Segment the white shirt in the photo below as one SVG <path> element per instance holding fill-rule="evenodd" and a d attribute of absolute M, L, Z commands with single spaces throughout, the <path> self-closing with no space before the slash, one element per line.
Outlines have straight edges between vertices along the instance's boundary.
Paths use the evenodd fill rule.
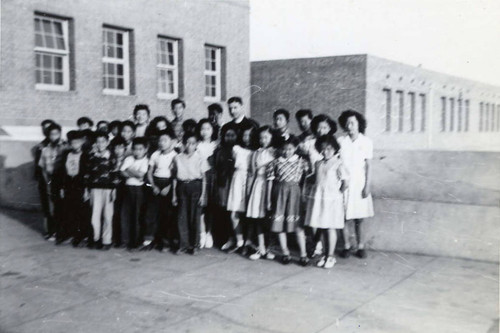
<path fill-rule="evenodd" d="M 342 160 L 349 171 L 353 172 L 363 170 L 365 166 L 365 160 L 373 158 L 373 145 L 372 141 L 361 133 L 359 133 L 357 139 L 353 141 L 349 136 L 346 136 L 339 138 L 339 143 L 341 147 L 340 153 Z"/>
<path fill-rule="evenodd" d="M 167 153 L 162 153 L 159 149 L 151 155 L 149 162 L 150 167 L 154 168 L 153 176 L 161 178 L 171 178 L 172 174 L 173 160 L 177 153 L 173 150 Z"/>
<path fill-rule="evenodd" d="M 199 143 L 197 147 L 197 151 L 204 159 L 208 160 L 209 157 L 212 156 L 215 149 L 217 145 L 215 141 L 209 142 L 202 142 L 204 141 L 200 142 Z"/>
<path fill-rule="evenodd" d="M 185 181 L 200 180 L 203 178 L 203 174 L 209 169 L 207 161 L 197 152 L 195 152 L 190 156 L 184 153 L 178 154 L 174 159 L 174 163 L 176 171 L 176 177 L 178 180 Z"/>
<path fill-rule="evenodd" d="M 146 174 L 148 170 L 148 159 L 149 158 L 145 157 L 141 159 L 136 159 L 132 156 L 125 157 L 125 159 L 121 167 L 120 171 L 125 171 L 129 169 Z M 126 180 L 126 185 L 135 186 L 140 186 L 144 185 L 144 177 L 140 178 L 134 177 L 128 177 Z"/>

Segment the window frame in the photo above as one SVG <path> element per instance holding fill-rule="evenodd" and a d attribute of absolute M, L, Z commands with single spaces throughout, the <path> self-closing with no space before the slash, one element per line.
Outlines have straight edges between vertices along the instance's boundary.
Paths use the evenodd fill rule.
<path fill-rule="evenodd" d="M 109 26 L 104 25 L 102 28 L 102 48 L 106 47 L 104 39 L 104 34 L 108 31 L 113 31 L 116 35 L 116 32 L 122 33 L 123 49 L 123 58 L 113 58 L 105 56 L 106 55 L 102 53 L 101 62 L 103 66 L 102 73 L 102 79 L 104 80 L 105 73 L 104 72 L 104 65 L 110 63 L 118 65 L 119 64 L 123 65 L 123 69 L 124 89 L 114 89 L 106 88 L 103 81 L 102 94 L 108 95 L 129 96 L 130 94 L 131 83 L 130 68 L 130 30 L 117 28 Z"/>
<path fill-rule="evenodd" d="M 221 101 L 222 97 L 222 47 L 206 44 L 204 46 L 204 63 L 206 64 L 207 60 L 206 55 L 206 49 L 216 49 L 216 60 L 215 58 L 216 66 L 216 71 L 206 69 L 206 65 L 205 64 L 203 73 L 204 83 L 204 101 L 209 102 L 217 102 Z M 216 92 L 216 96 L 207 96 L 206 91 L 207 87 L 206 78 L 208 75 L 215 76 L 216 80 L 216 86 L 215 84 Z"/>
<path fill-rule="evenodd" d="M 158 35 L 157 38 L 157 62 L 156 66 L 157 82 L 157 99 L 174 99 L 179 97 L 180 86 L 179 77 L 179 48 L 180 40 L 175 38 L 163 36 Z M 160 63 L 160 45 L 161 41 L 173 42 L 173 47 L 174 65 L 164 64 Z M 160 70 L 164 70 L 168 71 L 171 70 L 174 72 L 173 79 L 174 93 L 161 92 L 160 87 Z"/>
<path fill-rule="evenodd" d="M 55 21 L 61 23 L 65 50 L 60 50 L 55 48 L 51 48 L 36 46 L 36 39 L 34 49 L 35 57 L 35 89 L 37 90 L 66 92 L 70 90 L 70 54 L 69 31 L 69 18 L 61 18 L 43 14 L 35 13 L 34 21 L 35 27 L 34 26 L 35 37 L 37 33 L 35 19 Z M 36 81 L 36 71 L 39 69 L 36 65 L 36 58 L 38 54 L 43 55 L 58 56 L 62 56 L 62 74 L 63 84 L 61 85 L 56 84 L 38 83 Z"/>

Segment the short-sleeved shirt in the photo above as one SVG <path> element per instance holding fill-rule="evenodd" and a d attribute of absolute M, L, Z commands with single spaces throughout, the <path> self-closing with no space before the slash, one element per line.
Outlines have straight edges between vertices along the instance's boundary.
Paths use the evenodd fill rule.
<path fill-rule="evenodd" d="M 50 144 L 43 148 L 41 154 L 39 161 L 38 166 L 49 175 L 53 175 L 55 171 L 62 166 L 61 164 L 64 151 L 66 150 L 66 146 L 64 142 L 60 141 L 58 144 L 54 145 Z"/>
<path fill-rule="evenodd" d="M 174 150 L 166 153 L 162 153 L 159 149 L 151 155 L 149 162 L 150 167 L 154 168 L 153 176 L 161 178 L 171 178 L 172 176 L 173 160 L 177 154 Z"/>
<path fill-rule="evenodd" d="M 209 157 L 212 156 L 217 146 L 216 142 L 212 141 L 213 142 L 199 142 L 198 146 L 197 147 L 197 152 L 204 158 L 208 160 Z"/>
<path fill-rule="evenodd" d="M 146 123 L 142 125 L 136 124 L 135 137 L 144 137 L 146 135 L 146 131 L 148 127 L 148 123 Z"/>
<path fill-rule="evenodd" d="M 125 159 L 121 167 L 120 171 L 125 171 L 129 169 L 140 172 L 146 174 L 148 169 L 148 165 L 149 165 L 147 156 L 141 159 L 136 159 L 132 156 L 125 157 Z M 128 177 L 125 182 L 126 185 L 133 186 L 140 186 L 144 185 L 144 177 L 140 178 L 134 177 Z"/>
<path fill-rule="evenodd" d="M 354 173 L 357 171 L 363 170 L 365 166 L 365 160 L 373 158 L 373 145 L 372 140 L 360 133 L 357 138 L 354 142 L 349 136 L 345 136 L 339 139 L 339 143 L 341 147 L 340 152 L 343 163 L 350 172 Z"/>
<path fill-rule="evenodd" d="M 193 180 L 202 179 L 204 173 L 209 170 L 209 166 L 207 160 L 202 157 L 199 153 L 195 152 L 190 156 L 184 153 L 177 155 L 174 159 L 174 166 L 176 174 L 176 179 L 183 181 L 189 181 Z"/>
<path fill-rule="evenodd" d="M 302 177 L 309 169 L 307 161 L 297 155 L 294 155 L 288 159 L 281 157 L 277 158 L 268 165 L 267 176 L 267 180 L 275 180 L 279 182 L 300 182 Z"/>

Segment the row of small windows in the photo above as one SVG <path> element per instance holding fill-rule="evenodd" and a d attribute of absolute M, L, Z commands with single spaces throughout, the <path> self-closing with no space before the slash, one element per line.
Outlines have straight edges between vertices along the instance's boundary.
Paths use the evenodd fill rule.
<path fill-rule="evenodd" d="M 424 132 L 426 129 L 426 95 L 423 93 L 418 93 L 411 91 L 406 93 L 402 90 L 396 90 L 394 96 L 391 89 L 385 88 L 383 91 L 385 95 L 385 132 Z M 395 108 L 393 105 L 393 98 L 394 100 Z"/>
<path fill-rule="evenodd" d="M 40 14 L 35 14 L 35 37 L 36 89 L 66 91 L 70 90 L 70 58 L 69 35 L 69 19 L 58 18 Z M 102 38 L 102 64 L 103 94 L 126 95 L 131 94 L 131 65 L 130 56 L 132 47 L 131 38 L 131 31 L 104 26 Z M 181 40 L 167 37 L 157 36 L 157 98 L 171 99 L 180 96 L 181 69 L 180 62 L 180 46 Z M 205 65 L 204 71 L 205 85 L 205 100 L 221 101 L 223 87 L 222 56 L 223 48 L 209 45 L 204 45 Z"/>
<path fill-rule="evenodd" d="M 441 132 L 469 132 L 470 107 L 470 103 L 468 99 L 464 100 L 460 98 L 456 99 L 452 97 L 450 98 L 443 96 L 441 98 Z"/>
<path fill-rule="evenodd" d="M 495 104 L 491 103 L 479 102 L 479 131 L 482 132 L 496 131 L 500 131 L 500 104 L 495 106 Z"/>

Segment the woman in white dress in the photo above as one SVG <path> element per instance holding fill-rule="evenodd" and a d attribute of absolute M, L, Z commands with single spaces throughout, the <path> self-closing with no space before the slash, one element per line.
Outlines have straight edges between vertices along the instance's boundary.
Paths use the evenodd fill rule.
<path fill-rule="evenodd" d="M 373 144 L 371 140 L 364 135 L 366 127 L 366 121 L 363 115 L 356 111 L 348 110 L 343 112 L 339 118 L 339 123 L 343 130 L 347 132 L 347 136 L 338 139 L 341 147 L 341 158 L 350 175 L 349 187 L 347 192 L 346 201 L 346 225 L 344 229 L 345 250 L 341 253 L 343 257 L 348 257 L 355 247 L 351 248 L 351 236 L 355 235 L 357 246 L 355 253 L 359 258 L 365 258 L 367 254 L 365 250 L 365 236 L 363 219 L 374 216 L 373 202 L 370 189 L 371 181 L 371 161 L 373 157 Z M 354 232 L 350 231 L 354 227 Z"/>

